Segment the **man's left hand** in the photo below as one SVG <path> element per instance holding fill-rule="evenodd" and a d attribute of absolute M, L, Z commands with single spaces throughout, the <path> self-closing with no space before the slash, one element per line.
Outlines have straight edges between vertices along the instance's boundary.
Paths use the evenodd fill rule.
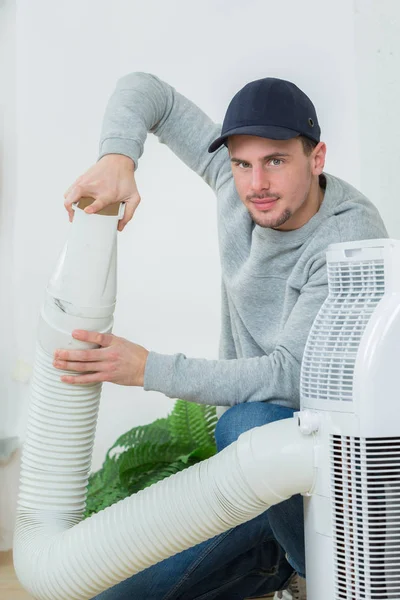
<path fill-rule="evenodd" d="M 72 332 L 73 339 L 98 344 L 100 348 L 84 350 L 71 350 L 59 349 L 55 351 L 53 365 L 58 369 L 83 373 L 79 375 L 62 375 L 61 380 L 66 383 L 79 384 L 102 382 L 107 381 L 121 385 L 132 386 L 144 386 L 144 373 L 147 359 L 149 352 L 143 347 L 111 334 L 104 334 L 82 330 L 76 330 Z"/>

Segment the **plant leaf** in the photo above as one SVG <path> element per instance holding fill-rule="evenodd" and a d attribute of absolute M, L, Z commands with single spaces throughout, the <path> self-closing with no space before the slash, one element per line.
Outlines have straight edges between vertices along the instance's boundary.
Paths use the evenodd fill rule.
<path fill-rule="evenodd" d="M 214 432 L 217 420 L 215 407 L 200 405 L 177 399 L 171 414 L 167 418 L 159 419 L 147 425 L 135 427 L 120 436 L 108 451 L 101 469 L 90 476 L 89 480 L 85 518 L 105 508 L 122 499 L 213 455 L 216 451 Z"/>

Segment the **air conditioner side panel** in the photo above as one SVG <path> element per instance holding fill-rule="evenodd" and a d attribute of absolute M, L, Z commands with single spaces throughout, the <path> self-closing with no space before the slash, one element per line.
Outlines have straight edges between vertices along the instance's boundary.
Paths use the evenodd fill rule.
<path fill-rule="evenodd" d="M 363 437 L 399 436 L 400 382 L 400 294 L 384 295 L 371 317 L 360 343 L 355 366 L 354 375 L 353 393 L 355 413 L 359 417 L 360 429 L 359 435 Z"/>

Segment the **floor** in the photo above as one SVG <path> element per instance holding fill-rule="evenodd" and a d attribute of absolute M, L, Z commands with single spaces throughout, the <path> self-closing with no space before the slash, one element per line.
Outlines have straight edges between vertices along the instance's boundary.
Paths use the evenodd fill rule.
<path fill-rule="evenodd" d="M 12 563 L 12 552 L 0 552 L 0 600 L 32 600 L 33 597 L 23 590 L 19 584 L 15 575 Z"/>

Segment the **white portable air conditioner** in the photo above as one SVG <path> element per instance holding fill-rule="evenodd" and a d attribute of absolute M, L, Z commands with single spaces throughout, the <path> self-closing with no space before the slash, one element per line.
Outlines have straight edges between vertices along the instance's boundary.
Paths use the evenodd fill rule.
<path fill-rule="evenodd" d="M 60 372 L 52 367 L 52 354 L 57 347 L 83 347 L 69 335 L 74 328 L 110 331 L 116 295 L 116 228 L 122 212 L 88 215 L 77 206 L 69 238 L 49 286 L 41 317 L 26 440 L 24 444 L 14 546 L 14 564 L 21 583 L 36 600 L 87 600 L 147 567 L 262 513 L 265 509 L 298 493 L 305 494 L 307 580 L 308 600 L 400 600 L 400 437 L 397 365 L 400 348 L 400 242 L 383 239 L 332 245 L 327 251 L 329 294 L 311 329 L 304 355 L 301 379 L 301 410 L 295 417 L 253 429 L 240 436 L 239 440 L 212 458 L 160 482 L 82 521 L 101 387 L 97 385 L 73 386 L 60 382 Z"/>
<path fill-rule="evenodd" d="M 301 408 L 314 416 L 316 448 L 315 462 L 317 470 L 314 489 L 305 501 L 307 588 L 309 600 L 376 600 L 400 598 L 400 391 L 397 373 L 400 354 L 400 241 L 383 239 L 331 245 L 327 252 L 329 295 L 316 318 L 309 335 L 303 359 L 301 379 Z"/>

